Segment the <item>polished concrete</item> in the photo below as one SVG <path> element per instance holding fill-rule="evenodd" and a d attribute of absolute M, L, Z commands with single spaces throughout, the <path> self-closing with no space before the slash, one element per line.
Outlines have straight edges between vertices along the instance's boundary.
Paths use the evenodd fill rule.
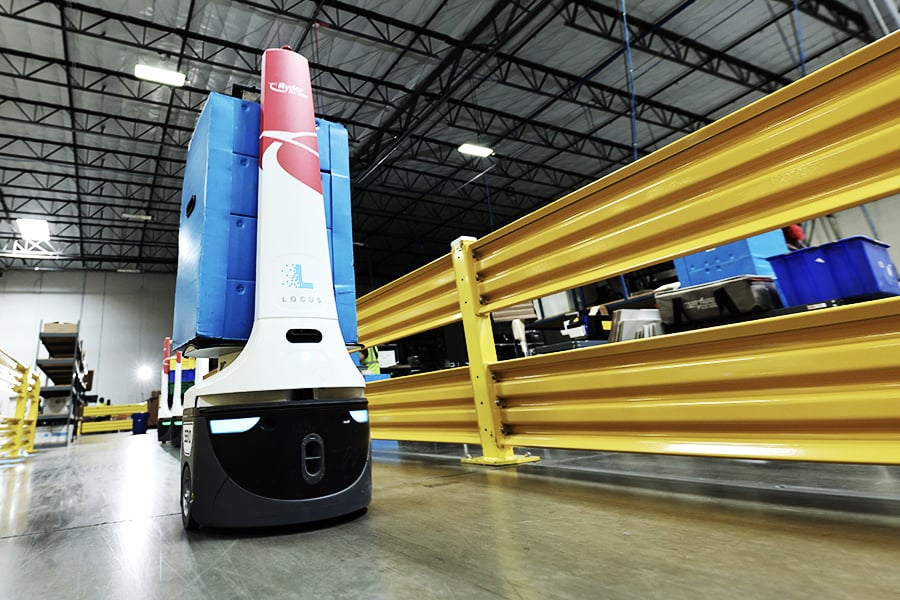
<path fill-rule="evenodd" d="M 490 469 L 458 464 L 459 447 L 378 444 L 374 468 L 374 500 L 367 514 L 321 527 L 184 533 L 178 512 L 178 457 L 174 450 L 159 445 L 153 435 L 106 434 L 83 438 L 68 448 L 46 450 L 22 462 L 0 464 L 0 599 L 111 599 L 452 598 L 613 598 L 818 598 L 900 598 L 900 472 L 896 468 L 795 465 L 546 451 L 542 463 L 518 468 Z"/>

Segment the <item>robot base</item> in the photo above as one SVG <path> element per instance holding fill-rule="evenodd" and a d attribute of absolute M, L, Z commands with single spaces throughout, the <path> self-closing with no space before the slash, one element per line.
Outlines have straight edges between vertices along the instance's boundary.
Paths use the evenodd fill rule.
<path fill-rule="evenodd" d="M 346 515 L 366 508 L 371 500 L 370 442 L 367 403 L 363 398 L 346 401 L 293 401 L 235 406 L 220 406 L 185 409 L 184 416 L 181 469 L 181 507 L 184 527 L 191 530 L 199 526 L 230 527 L 254 527 L 305 523 Z"/>

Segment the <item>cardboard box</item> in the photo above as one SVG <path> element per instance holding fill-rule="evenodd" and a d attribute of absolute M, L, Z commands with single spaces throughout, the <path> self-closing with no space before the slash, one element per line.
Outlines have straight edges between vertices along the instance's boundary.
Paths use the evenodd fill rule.
<path fill-rule="evenodd" d="M 62 445 L 66 445 L 68 434 L 68 426 L 64 425 L 44 426 L 37 428 L 35 435 L 35 446 Z"/>
<path fill-rule="evenodd" d="M 78 327 L 77 323 L 57 322 L 49 322 L 43 324 L 42 333 L 67 333 L 76 334 L 78 331 Z"/>
<path fill-rule="evenodd" d="M 155 391 L 151 393 L 151 398 L 147 401 L 148 423 L 148 427 L 154 428 L 158 426 L 158 415 L 160 400 L 159 392 Z"/>

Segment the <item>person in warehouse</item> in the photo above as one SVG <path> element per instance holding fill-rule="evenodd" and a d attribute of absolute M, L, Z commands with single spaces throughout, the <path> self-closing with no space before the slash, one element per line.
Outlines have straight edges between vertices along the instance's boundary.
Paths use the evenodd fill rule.
<path fill-rule="evenodd" d="M 380 366 L 378 360 L 378 352 L 376 347 L 369 348 L 363 348 L 360 352 L 360 362 L 365 368 L 365 372 L 369 374 L 380 374 Z"/>
<path fill-rule="evenodd" d="M 805 234 L 801 225 L 799 224 L 793 224 L 782 228 L 782 231 L 789 249 L 792 250 L 797 250 L 808 247 L 808 245 L 805 240 Z"/>

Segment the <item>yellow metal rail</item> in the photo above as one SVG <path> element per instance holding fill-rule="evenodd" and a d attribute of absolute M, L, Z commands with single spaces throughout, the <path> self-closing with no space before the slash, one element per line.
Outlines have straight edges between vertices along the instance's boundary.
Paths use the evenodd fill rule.
<path fill-rule="evenodd" d="M 369 402 L 371 431 L 374 438 L 379 439 L 479 444 L 478 424 L 467 367 L 462 367 L 440 371 L 368 383 L 366 393 Z"/>
<path fill-rule="evenodd" d="M 900 463 L 900 302 L 897 298 L 739 324 L 496 363 L 491 366 L 507 445 L 522 446 L 865 463 Z"/>
<path fill-rule="evenodd" d="M 899 31 L 482 239 L 467 244 L 466 264 L 457 261 L 455 279 L 451 254 L 359 300 L 360 337 L 370 345 L 389 341 L 464 318 L 469 352 L 477 357 L 470 369 L 422 375 L 370 385 L 372 432 L 383 439 L 482 442 L 486 454 L 511 454 L 511 447 L 544 447 L 760 458 L 900 464 L 900 298 L 500 363 L 489 355 L 482 318 L 498 309 L 856 205 L 900 191 L 900 36 Z"/>
<path fill-rule="evenodd" d="M 895 33 L 838 61 L 475 242 L 483 313 L 599 280 L 881 198 L 900 190 L 900 37 Z"/>
<path fill-rule="evenodd" d="M 401 278 L 360 298 L 357 303 L 360 342 L 369 347 L 405 337 L 455 322 L 461 318 L 456 296 L 453 268 L 448 254 Z"/>
<path fill-rule="evenodd" d="M 140 413 L 147 412 L 147 402 L 142 403 L 122 404 L 112 404 L 108 405 L 102 404 L 88 405 L 83 408 L 83 417 L 115 416 L 120 415 L 129 415 L 135 413 Z"/>
<path fill-rule="evenodd" d="M 102 404 L 85 406 L 82 415 L 84 419 L 94 419 L 98 417 L 107 417 L 127 415 L 129 418 L 94 421 L 96 420 L 82 420 L 79 425 L 79 434 L 131 430 L 134 424 L 130 414 L 147 412 L 147 402 L 129 404 L 107 405 Z"/>
<path fill-rule="evenodd" d="M 133 422 L 131 418 L 126 419 L 120 419 L 105 421 L 81 421 L 79 428 L 79 434 L 110 432 L 113 431 L 128 431 L 133 429 Z"/>

